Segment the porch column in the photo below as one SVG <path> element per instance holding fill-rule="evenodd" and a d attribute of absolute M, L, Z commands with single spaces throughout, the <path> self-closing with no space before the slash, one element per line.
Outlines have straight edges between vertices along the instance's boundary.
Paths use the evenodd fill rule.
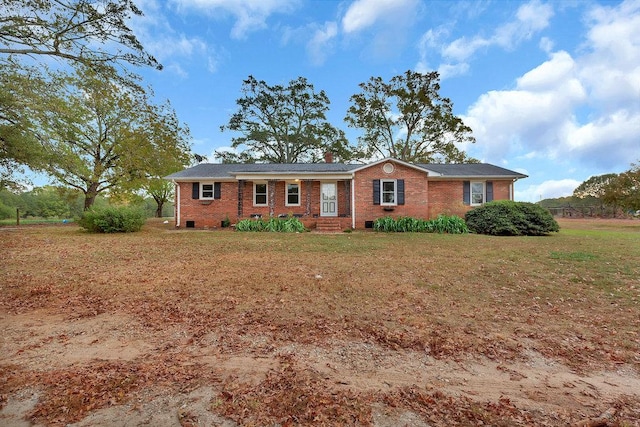
<path fill-rule="evenodd" d="M 345 213 L 347 216 L 351 216 L 351 198 L 350 194 L 351 184 L 350 180 L 345 180 L 344 182 L 345 202 Z"/>
<path fill-rule="evenodd" d="M 312 185 L 313 181 L 311 180 L 304 180 L 305 186 L 305 196 L 306 198 L 305 203 L 306 201 L 305 208 L 305 216 L 308 216 L 307 217 L 311 215 L 311 211 Z"/>
<path fill-rule="evenodd" d="M 238 201 L 237 211 L 238 213 L 238 218 L 242 218 L 243 216 L 243 197 L 245 182 L 245 180 L 239 180 L 238 183 L 237 197 Z"/>
<path fill-rule="evenodd" d="M 268 183 L 268 195 L 269 201 L 268 199 L 269 209 L 269 216 L 272 217 L 275 215 L 275 199 L 276 185 L 277 181 L 275 180 L 269 180 Z"/>

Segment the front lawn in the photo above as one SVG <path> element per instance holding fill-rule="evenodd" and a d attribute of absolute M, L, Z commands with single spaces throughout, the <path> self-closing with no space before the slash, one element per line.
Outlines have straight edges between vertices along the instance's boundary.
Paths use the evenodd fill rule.
<path fill-rule="evenodd" d="M 564 222 L 559 233 L 542 237 L 495 237 L 469 234 L 459 235 L 359 232 L 325 235 L 313 233 L 291 234 L 179 230 L 154 220 L 137 233 L 114 235 L 90 234 L 75 226 L 0 228 L 0 311 L 5 334 L 0 353 L 0 406 L 11 409 L 25 390 L 34 390 L 38 402 L 21 414 L 41 424 L 60 425 L 93 416 L 107 424 L 144 412 L 151 420 L 154 402 L 162 402 L 181 425 L 198 425 L 194 420 L 259 425 L 317 424 L 392 425 L 408 419 L 434 426 L 460 424 L 564 426 L 615 408 L 615 421 L 632 425 L 640 420 L 640 221 L 608 222 Z"/>

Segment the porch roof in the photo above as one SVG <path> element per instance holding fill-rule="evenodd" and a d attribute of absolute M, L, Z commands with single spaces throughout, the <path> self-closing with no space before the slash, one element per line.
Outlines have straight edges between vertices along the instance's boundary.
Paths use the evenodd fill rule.
<path fill-rule="evenodd" d="M 251 177 L 255 179 L 262 177 L 272 179 L 279 177 L 291 177 L 295 176 L 300 177 L 321 176 L 332 175 L 330 176 L 342 175 L 346 178 L 351 178 L 351 171 L 362 165 L 356 164 L 326 163 L 306 163 L 284 164 L 222 164 L 202 163 L 195 166 L 167 176 L 166 179 L 181 180 L 218 179 L 225 180 L 246 179 L 246 177 Z"/>

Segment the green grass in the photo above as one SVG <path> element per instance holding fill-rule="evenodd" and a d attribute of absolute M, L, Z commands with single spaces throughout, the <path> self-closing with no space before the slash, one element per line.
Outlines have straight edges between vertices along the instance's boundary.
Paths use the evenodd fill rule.
<path fill-rule="evenodd" d="M 556 259 L 576 261 L 588 261 L 596 259 L 598 257 L 595 255 L 590 253 L 580 252 L 560 252 L 552 251 L 549 258 Z"/>

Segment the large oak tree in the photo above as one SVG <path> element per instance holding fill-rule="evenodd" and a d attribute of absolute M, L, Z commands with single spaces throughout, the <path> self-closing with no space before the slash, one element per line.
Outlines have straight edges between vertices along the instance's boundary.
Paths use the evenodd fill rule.
<path fill-rule="evenodd" d="M 57 57 L 73 63 L 80 63 L 97 71 L 102 67 L 125 63 L 163 68 L 156 60 L 144 50 L 142 45 L 127 24 L 132 16 L 142 16 L 142 12 L 131 0 L 3 0 L 0 4 L 0 54 L 11 55 L 27 55 L 33 58 L 41 56 Z"/>
<path fill-rule="evenodd" d="M 345 118 L 349 126 L 362 129 L 364 134 L 359 138 L 360 147 L 368 157 L 392 157 L 415 163 L 448 162 L 454 163 L 476 161 L 467 157 L 465 152 L 459 149 L 458 145 L 475 142 L 471 128 L 465 125 L 461 119 L 453 114 L 453 104 L 450 99 L 440 96 L 439 76 L 437 72 L 423 73 L 407 71 L 403 74 L 394 77 L 387 83 L 380 77 L 373 77 L 367 82 L 360 84 L 361 92 L 350 97 L 351 104 Z"/>
<path fill-rule="evenodd" d="M 43 92 L 46 88 L 46 82 L 39 78 L 40 74 L 33 70 L 22 69 L 23 72 L 18 72 L 16 67 L 0 67 L 0 188 L 11 187 L 16 188 L 21 187 L 14 178 L 17 173 L 25 171 L 23 166 L 35 159 L 38 153 L 37 136 L 31 132 L 32 126 L 31 120 L 25 109 L 29 103 L 27 91 Z"/>
<path fill-rule="evenodd" d="M 74 75 L 59 75 L 52 79 L 45 92 L 31 92 L 28 113 L 32 118 L 33 134 L 38 134 L 39 156 L 29 164 L 32 169 L 46 173 L 60 184 L 80 190 L 85 196 L 85 209 L 90 207 L 98 194 L 107 191 L 113 193 L 133 191 L 150 178 L 158 178 L 178 169 L 189 162 L 188 129 L 180 124 L 169 105 L 156 105 L 151 102 L 147 93 L 118 85 L 114 82 L 105 80 L 91 69 L 80 67 Z"/>
<path fill-rule="evenodd" d="M 241 150 L 237 153 L 221 152 L 216 153 L 223 161 L 249 163 L 253 162 L 284 163 L 317 162 L 323 160 L 325 152 L 330 151 L 337 160 L 349 160 L 352 155 L 344 132 L 331 125 L 326 117 L 330 102 L 324 91 L 316 92 L 312 84 L 302 77 L 290 81 L 288 85 L 271 85 L 250 76 L 243 81 L 242 90 L 243 96 L 237 100 L 238 110 L 231 117 L 228 124 L 221 126 L 221 130 L 237 131 L 241 136 L 232 138 L 232 147 Z"/>
<path fill-rule="evenodd" d="M 23 99 L 14 95 L 33 86 L 49 84 L 46 64 L 76 67 L 84 66 L 108 80 L 117 80 L 119 84 L 139 88 L 137 77 L 127 69 L 126 65 L 161 67 L 154 57 L 147 53 L 129 26 L 130 19 L 134 16 L 142 16 L 142 11 L 130 0 L 1 0 L 0 5 L 0 128 L 0 186 L 17 186 L 15 174 L 36 161 L 38 144 L 33 144 L 37 138 L 30 124 L 30 118 Z M 51 58 L 58 59 L 59 63 L 51 62 Z M 15 87 L 22 84 L 27 86 L 23 88 Z"/>

